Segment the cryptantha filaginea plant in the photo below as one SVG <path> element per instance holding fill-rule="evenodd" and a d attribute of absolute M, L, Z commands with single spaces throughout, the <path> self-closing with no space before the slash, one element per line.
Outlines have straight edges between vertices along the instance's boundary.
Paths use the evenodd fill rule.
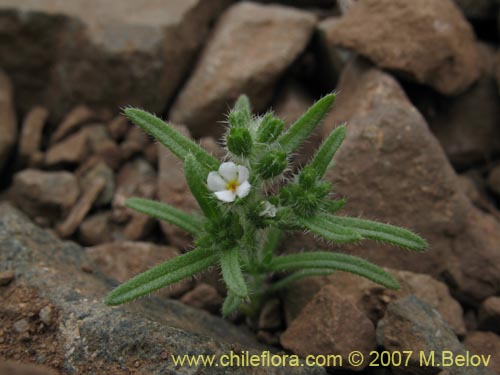
<path fill-rule="evenodd" d="M 108 305 L 122 304 L 184 279 L 219 264 L 228 292 L 222 311 L 225 316 L 239 309 L 248 314 L 255 313 L 264 300 L 296 280 L 307 276 L 324 275 L 337 271 L 351 272 L 389 288 L 396 289 L 400 286 L 391 275 L 381 268 L 359 257 L 330 251 L 317 251 L 281 255 L 276 253 L 284 231 L 307 231 L 336 244 L 352 243 L 367 239 L 380 241 L 411 250 L 422 251 L 428 249 L 425 240 L 408 230 L 391 225 L 336 214 L 344 206 L 345 200 L 331 200 L 331 183 L 322 179 L 345 136 L 346 126 L 338 126 L 324 141 L 310 162 L 294 175 L 288 178 L 290 157 L 309 136 L 328 112 L 335 98 L 335 94 L 328 94 L 318 101 L 300 118 L 285 131 L 284 122 L 270 113 L 263 116 L 252 115 L 248 98 L 242 94 L 228 116 L 229 125 L 224 140 L 228 155 L 222 163 L 195 143 L 155 116 L 140 109 L 128 108 L 123 111 L 131 121 L 160 142 L 182 161 L 187 183 L 201 210 L 200 214 L 187 213 L 167 204 L 140 198 L 129 198 L 126 206 L 175 225 L 192 234 L 194 238 L 194 249 L 161 264 L 135 277 L 114 289 L 105 299 Z"/>

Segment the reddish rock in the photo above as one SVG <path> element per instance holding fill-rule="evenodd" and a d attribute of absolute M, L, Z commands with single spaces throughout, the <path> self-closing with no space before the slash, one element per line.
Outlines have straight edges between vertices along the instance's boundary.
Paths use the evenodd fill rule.
<path fill-rule="evenodd" d="M 78 105 L 69 112 L 64 118 L 51 137 L 51 143 L 53 144 L 58 142 L 64 138 L 71 133 L 73 133 L 86 123 L 97 120 L 95 112 L 91 110 L 88 106 L 84 105 Z"/>
<path fill-rule="evenodd" d="M 346 139 L 335 158 L 335 167 L 329 170 L 327 177 L 333 184 L 336 195 L 349 199 L 344 211 L 349 216 L 359 216 L 409 228 L 423 236 L 431 246 L 427 253 L 412 253 L 370 241 L 363 241 L 358 245 L 349 246 L 352 252 L 387 267 L 429 274 L 446 281 L 453 290 L 454 295 L 470 303 L 477 303 L 487 297 L 500 292 L 500 254 L 497 250 L 500 244 L 500 223 L 471 204 L 460 188 L 456 175 L 440 146 L 429 130 L 425 121 L 408 100 L 398 83 L 389 75 L 356 60 L 344 72 L 339 88 L 342 94 L 338 96 L 335 109 L 325 122 L 324 129 L 327 135 L 334 126 L 345 121 L 348 123 Z M 324 246 L 310 242 L 303 245 L 307 248 Z M 297 242 L 291 248 L 299 248 Z"/>
<path fill-rule="evenodd" d="M 45 217 L 50 220 L 54 220 L 62 217 L 65 213 L 76 201 L 79 195 L 80 191 L 77 180 L 74 175 L 68 172 L 47 172 L 34 169 L 26 169 L 15 174 L 11 188 L 11 192 L 12 198 L 18 207 L 32 217 Z"/>
<path fill-rule="evenodd" d="M 480 306 L 478 313 L 478 328 L 482 330 L 492 331 L 500 335 L 500 297 L 495 296 L 486 299 Z"/>
<path fill-rule="evenodd" d="M 23 164 L 31 164 L 36 163 L 36 154 L 40 152 L 43 131 L 47 118 L 49 114 L 47 109 L 41 106 L 36 106 L 31 109 L 25 117 L 22 126 L 18 154 L 19 161 Z"/>
<path fill-rule="evenodd" d="M 316 18 L 309 13 L 288 7 L 276 5 L 264 5 L 248 2 L 242 2 L 234 5 L 220 17 L 214 31 L 203 52 L 193 73 L 174 103 L 169 114 L 172 122 L 187 125 L 195 137 L 206 135 L 220 135 L 224 129 L 218 122 L 223 121 L 228 108 L 242 92 L 247 94 L 256 112 L 264 110 L 272 98 L 273 88 L 277 80 L 286 69 L 304 49 L 312 34 Z"/>
<path fill-rule="evenodd" d="M 11 82 L 8 76 L 0 69 L 0 132 L 1 136 L 0 141 L 0 171 L 4 166 L 8 159 L 17 139 L 17 121 L 15 109 L 14 107 L 13 90 Z"/>
<path fill-rule="evenodd" d="M 86 252 L 91 260 L 95 263 L 100 272 L 120 282 L 124 282 L 136 275 L 180 254 L 176 248 L 164 246 L 160 246 L 147 242 L 142 242 L 120 241 L 87 248 Z M 191 285 L 191 279 L 185 279 L 161 291 L 162 295 L 171 296 L 177 296 L 187 291 Z"/>
<path fill-rule="evenodd" d="M 4 0 L 0 5 L 2 29 L 0 33 L 0 39 L 8 41 L 0 46 L 2 65 L 12 76 L 18 91 L 19 104 L 24 112 L 37 103 L 47 106 L 55 118 L 60 118 L 76 105 L 84 103 L 95 109 L 106 108 L 113 110 L 128 105 L 138 106 L 154 111 L 162 111 L 170 100 L 189 71 L 200 46 L 207 34 L 211 23 L 231 0 L 215 0 L 208 2 L 200 0 L 177 1 L 163 0 L 146 0 L 139 3 L 133 0 L 125 0 L 115 3 L 92 0 L 85 2 L 60 1 Z"/>
<path fill-rule="evenodd" d="M 280 340 L 283 347 L 302 357 L 309 355 L 328 355 L 334 353 L 342 356 L 342 367 L 337 362 L 337 367 L 354 368 L 348 365 L 347 357 L 351 351 L 359 351 L 367 358 L 370 351 L 375 349 L 376 345 L 375 338 L 375 329 L 372 322 L 348 299 L 341 294 L 332 286 L 326 285 L 318 292 L 281 336 Z M 367 362 L 364 366 L 358 367 L 359 370 L 365 367 Z"/>
<path fill-rule="evenodd" d="M 464 341 L 465 348 L 471 351 L 475 354 L 486 357 L 487 356 L 491 356 L 491 359 L 488 368 L 496 375 L 500 374 L 500 359 L 499 355 L 500 351 L 500 336 L 497 335 L 491 332 L 485 332 L 475 331 L 468 333 Z"/>
<path fill-rule="evenodd" d="M 196 308 L 205 310 L 215 314 L 219 312 L 221 308 L 223 302 L 223 298 L 213 286 L 203 283 L 199 283 L 191 290 L 182 296 L 180 300 L 184 303 L 191 306 Z"/>
<path fill-rule="evenodd" d="M 449 95 L 461 93 L 480 77 L 480 58 L 476 45 L 473 31 L 455 4 L 450 0 L 435 1 L 431 0 L 408 1 L 404 0 L 367 0 L 358 2 L 337 22 L 332 24 L 327 33 L 329 44 L 348 48 L 370 59 L 382 68 L 393 70 L 406 78 L 431 86 L 441 93 Z"/>
<path fill-rule="evenodd" d="M 89 142 L 87 134 L 84 132 L 79 132 L 68 137 L 60 142 L 55 144 L 49 148 L 45 156 L 45 165 L 49 167 L 70 164 L 74 165 L 83 162 L 89 153 Z"/>

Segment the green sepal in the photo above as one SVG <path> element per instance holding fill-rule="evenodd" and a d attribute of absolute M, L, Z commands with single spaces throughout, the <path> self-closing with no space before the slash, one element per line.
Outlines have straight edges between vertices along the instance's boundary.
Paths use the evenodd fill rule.
<path fill-rule="evenodd" d="M 242 272 L 242 268 L 240 264 L 239 254 L 240 250 L 239 247 L 237 247 L 227 250 L 225 249 L 220 251 L 220 262 L 223 278 L 226 284 L 228 289 L 238 297 L 242 298 L 246 298 L 248 295 L 248 289 Z"/>
<path fill-rule="evenodd" d="M 248 96 L 247 96 L 243 94 L 239 96 L 239 97 L 236 101 L 232 111 L 236 112 L 241 114 L 241 118 L 246 124 L 247 125 L 250 123 L 252 114 L 251 111 L 251 107 L 250 102 Z"/>
<path fill-rule="evenodd" d="M 272 150 L 263 156 L 259 161 L 256 168 L 256 172 L 264 179 L 268 179 L 279 176 L 280 174 L 284 172 L 288 165 L 287 155 L 284 151 L 280 150 Z"/>
<path fill-rule="evenodd" d="M 226 145 L 228 149 L 231 153 L 235 155 L 244 157 L 248 156 L 251 152 L 253 147 L 253 142 L 251 134 L 247 128 L 231 128 L 228 135 L 226 137 Z"/>
<path fill-rule="evenodd" d="M 218 257 L 213 251 L 205 249 L 199 248 L 178 256 L 134 277 L 128 281 L 122 284 L 109 293 L 104 302 L 109 305 L 119 305 L 145 295 L 200 272 L 217 263 Z"/>
<path fill-rule="evenodd" d="M 329 215 L 325 215 L 325 220 L 332 224 L 341 226 L 346 229 L 358 232 L 362 237 L 380 241 L 411 250 L 418 251 L 425 251 L 428 247 L 427 242 L 421 237 L 406 229 L 387 224 L 362 219 L 347 217 Z"/>
<path fill-rule="evenodd" d="M 332 93 L 325 96 L 319 100 L 312 106 L 307 111 L 304 115 L 300 118 L 283 134 L 279 137 L 278 142 L 288 154 L 297 149 L 311 134 L 328 112 L 335 99 L 335 94 Z"/>
<path fill-rule="evenodd" d="M 183 135 L 154 115 L 142 110 L 134 108 L 126 108 L 124 111 L 125 116 L 136 125 L 152 136 L 165 146 L 175 155 L 184 162 L 188 154 L 192 154 L 200 163 L 210 170 L 217 170 L 220 164 L 217 159 L 191 140 Z"/>
<path fill-rule="evenodd" d="M 306 218 L 299 218 L 300 223 L 307 229 L 319 236 L 329 241 L 332 241 L 336 243 L 351 243 L 359 241 L 363 239 L 363 236 L 356 230 L 350 229 L 334 223 L 332 223 L 326 220 L 326 214 L 319 214 L 312 217 Z"/>
<path fill-rule="evenodd" d="M 188 185 L 192 193 L 206 217 L 210 219 L 215 219 L 219 217 L 220 213 L 217 204 L 213 195 L 208 189 L 206 184 L 207 176 L 206 172 L 193 155 L 189 154 L 185 157 L 184 170 Z"/>
<path fill-rule="evenodd" d="M 202 223 L 203 219 L 201 217 L 186 213 L 174 207 L 164 203 L 148 199 L 140 198 L 130 198 L 126 200 L 126 206 L 137 211 L 162 221 L 168 222 L 175 225 L 193 235 L 199 234 L 203 229 Z"/>
<path fill-rule="evenodd" d="M 323 177 L 335 154 L 341 145 L 345 137 L 346 129 L 345 125 L 341 125 L 334 130 L 330 134 L 322 144 L 316 153 L 313 159 L 309 165 L 311 167 L 316 171 L 318 179 Z"/>
<path fill-rule="evenodd" d="M 399 289 L 399 284 L 391 275 L 381 268 L 372 263 L 361 258 L 345 254 L 330 252 L 310 252 L 304 253 L 286 255 L 275 257 L 268 268 L 273 271 L 289 271 L 305 269 L 328 269 L 349 272 L 366 278 L 379 284 L 392 289 Z"/>
<path fill-rule="evenodd" d="M 277 118 L 271 113 L 267 113 L 262 119 L 259 126 L 257 130 L 256 137 L 257 142 L 262 143 L 272 143 L 277 140 L 277 139 L 282 132 L 284 128 L 284 123 L 281 119 Z"/>

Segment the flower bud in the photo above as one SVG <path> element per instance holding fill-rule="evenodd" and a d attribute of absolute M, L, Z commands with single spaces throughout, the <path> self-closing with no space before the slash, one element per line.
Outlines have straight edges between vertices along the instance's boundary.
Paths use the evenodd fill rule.
<path fill-rule="evenodd" d="M 233 154 L 239 156 L 248 156 L 252 150 L 253 142 L 250 132 L 247 128 L 231 128 L 229 133 L 226 138 L 226 144 L 229 151 Z"/>
<path fill-rule="evenodd" d="M 246 112 L 233 110 L 229 113 L 229 122 L 232 128 L 246 128 L 248 127 L 250 122 L 250 118 Z"/>
<path fill-rule="evenodd" d="M 306 188 L 309 188 L 313 186 L 316 182 L 318 177 L 316 172 L 312 167 L 308 166 L 307 166 L 302 169 L 302 170 L 299 175 L 299 183 Z"/>
<path fill-rule="evenodd" d="M 284 126 L 284 122 L 278 118 L 274 117 L 271 113 L 267 113 L 264 117 L 261 122 L 259 128 L 257 132 L 257 141 L 261 143 L 271 143 L 276 140 L 283 130 Z"/>
<path fill-rule="evenodd" d="M 268 153 L 262 157 L 257 166 L 257 172 L 262 178 L 267 179 L 275 177 L 279 175 L 286 169 L 288 165 L 287 154 L 283 151 L 277 150 L 273 150 Z"/>

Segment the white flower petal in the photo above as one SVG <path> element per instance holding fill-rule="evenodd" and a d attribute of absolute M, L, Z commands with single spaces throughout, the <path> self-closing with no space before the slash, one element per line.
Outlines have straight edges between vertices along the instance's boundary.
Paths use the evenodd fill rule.
<path fill-rule="evenodd" d="M 249 171 L 246 167 L 238 165 L 237 167 L 238 173 L 238 183 L 241 184 L 245 181 L 247 181 L 249 177 Z"/>
<path fill-rule="evenodd" d="M 238 169 L 236 165 L 232 162 L 225 162 L 220 165 L 219 169 L 219 173 L 227 182 L 237 180 L 238 175 Z"/>
<path fill-rule="evenodd" d="M 224 191 L 219 191 L 214 193 L 219 200 L 226 202 L 232 202 L 235 200 L 236 196 L 236 194 L 229 190 L 222 190 Z"/>
<path fill-rule="evenodd" d="M 244 181 L 241 185 L 240 184 L 236 190 L 236 195 L 241 198 L 242 198 L 248 195 L 250 191 L 251 186 L 249 182 L 248 181 Z"/>
<path fill-rule="evenodd" d="M 208 188 L 212 191 L 216 192 L 217 191 L 225 190 L 227 187 L 227 182 L 222 178 L 218 172 L 213 171 L 208 174 L 207 181 Z"/>
<path fill-rule="evenodd" d="M 259 216 L 274 217 L 276 216 L 277 210 L 276 206 L 267 201 L 265 201 L 263 210 L 259 213 Z"/>

